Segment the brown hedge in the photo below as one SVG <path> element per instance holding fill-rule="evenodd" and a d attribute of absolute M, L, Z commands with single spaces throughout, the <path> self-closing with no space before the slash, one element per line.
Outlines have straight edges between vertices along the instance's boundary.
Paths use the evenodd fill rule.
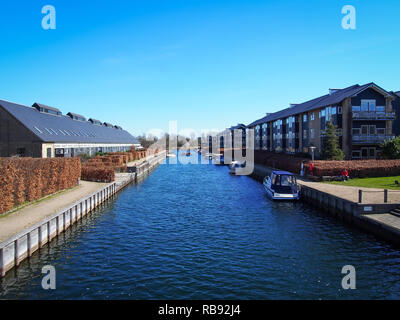
<path fill-rule="evenodd" d="M 347 169 L 351 178 L 379 177 L 392 176 L 396 176 L 400 175 L 400 160 L 354 160 L 350 161 L 314 161 L 314 175 L 319 177 L 326 176 L 339 176 L 342 170 Z M 309 166 L 307 164 L 307 169 Z"/>
<path fill-rule="evenodd" d="M 111 182 L 115 180 L 115 172 L 113 167 L 108 167 L 102 166 L 98 167 L 94 166 L 83 166 L 82 168 L 82 172 L 81 176 L 82 180 L 100 182 L 107 182 L 107 183 Z"/>
<path fill-rule="evenodd" d="M 319 160 L 314 162 L 314 176 L 320 177 L 327 176 L 339 176 L 342 170 L 345 169 L 349 170 L 350 177 L 355 178 L 374 177 L 395 176 L 400 175 L 400 160 L 363 160 L 341 161 L 323 161 Z M 255 150 L 255 163 L 266 166 L 278 169 L 285 170 L 298 174 L 301 169 L 301 162 L 305 163 L 306 174 L 310 173 L 309 167 L 311 162 L 310 159 L 298 157 L 293 155 L 289 155 Z"/>
<path fill-rule="evenodd" d="M 34 158 L 0 158 L 0 213 L 4 213 L 21 204 L 39 199 L 43 197 L 54 193 L 58 191 L 70 188 L 76 186 L 81 173 L 81 164 L 79 158 L 32 159 Z"/>

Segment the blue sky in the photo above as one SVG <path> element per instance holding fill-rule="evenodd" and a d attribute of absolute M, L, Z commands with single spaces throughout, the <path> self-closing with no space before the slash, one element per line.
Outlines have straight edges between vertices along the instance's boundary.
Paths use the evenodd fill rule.
<path fill-rule="evenodd" d="M 400 4 L 398 0 L 386 1 L 353 0 L 345 1 L 282 1 L 188 0 L 98 1 L 56 0 L 36 1 L 18 1 L 3 0 L 0 5 L 0 71 L 0 98 L 30 105 L 35 101 L 58 107 L 65 113 L 72 111 L 90 117 L 120 125 L 136 135 L 154 128 L 168 129 L 168 120 L 177 120 L 179 129 L 221 129 L 241 122 L 247 124 L 271 112 L 288 107 L 289 103 L 298 103 L 326 93 L 329 88 L 339 88 L 373 81 L 387 90 L 400 90 L 399 71 L 400 33 Z M 349 3 L 357 9 L 357 30 L 343 30 L 341 8 Z M 49 4 L 56 8 L 57 29 L 45 31 L 41 28 L 42 7 Z"/>

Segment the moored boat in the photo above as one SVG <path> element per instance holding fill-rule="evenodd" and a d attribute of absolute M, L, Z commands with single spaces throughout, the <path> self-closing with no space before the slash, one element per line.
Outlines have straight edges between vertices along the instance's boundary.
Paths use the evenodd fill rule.
<path fill-rule="evenodd" d="M 289 172 L 283 171 L 273 171 L 269 176 L 265 177 L 263 184 L 268 196 L 275 200 L 300 200 L 300 192 L 296 177 L 295 175 Z"/>
<path fill-rule="evenodd" d="M 239 161 L 232 161 L 230 165 L 229 166 L 229 172 L 230 174 L 235 175 L 236 173 L 236 169 L 238 168 L 242 168 L 246 165 L 244 164 L 243 164 Z"/>

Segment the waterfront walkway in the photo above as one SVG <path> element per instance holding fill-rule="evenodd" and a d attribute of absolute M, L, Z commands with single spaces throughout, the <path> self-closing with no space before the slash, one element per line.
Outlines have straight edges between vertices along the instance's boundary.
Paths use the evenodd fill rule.
<path fill-rule="evenodd" d="M 69 190 L 65 190 L 28 205 L 20 209 L 0 217 L 0 243 L 25 229 L 30 227 L 43 220 L 65 207 L 105 187 L 108 183 L 100 183 L 84 181 L 81 181 L 79 186 Z"/>
<path fill-rule="evenodd" d="M 299 178 L 298 181 L 300 185 L 304 185 L 318 190 L 324 192 L 328 193 L 337 197 L 357 203 L 359 199 L 359 190 L 363 190 L 363 203 L 372 204 L 384 204 L 384 194 L 383 189 L 373 188 L 368 188 L 348 186 L 344 186 L 326 183 L 308 181 Z M 389 189 L 388 203 L 400 203 L 400 192 L 392 192 Z"/>

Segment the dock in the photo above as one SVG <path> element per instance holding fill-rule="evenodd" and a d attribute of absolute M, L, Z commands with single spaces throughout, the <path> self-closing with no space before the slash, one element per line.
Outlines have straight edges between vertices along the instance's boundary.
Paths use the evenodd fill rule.
<path fill-rule="evenodd" d="M 29 259 L 32 255 L 80 220 L 92 212 L 92 211 L 131 183 L 139 181 L 149 174 L 156 167 L 166 159 L 166 152 L 164 151 L 156 155 L 150 156 L 139 162 L 129 164 L 133 165 L 130 173 L 116 173 L 116 178 L 114 182 L 110 183 L 90 183 L 82 182 L 83 186 L 74 190 L 68 191 L 64 194 L 55 195 L 52 199 L 45 200 L 41 203 L 30 205 L 16 212 L 5 218 L 8 221 L 0 219 L 0 230 L 8 230 L 8 233 L 3 233 L 0 237 L 0 276 L 4 277 L 7 272 L 19 266 L 24 260 Z M 29 222 L 24 221 L 24 216 L 29 215 L 34 209 L 37 213 L 37 217 Z M 5 226 L 10 224 L 10 219 L 14 219 L 12 228 L 5 228 Z M 74 201 L 67 203 L 69 198 Z M 15 214 L 20 216 L 11 217 Z M 63 207 L 59 209 L 60 203 Z M 49 204 L 51 200 L 52 205 Z"/>

